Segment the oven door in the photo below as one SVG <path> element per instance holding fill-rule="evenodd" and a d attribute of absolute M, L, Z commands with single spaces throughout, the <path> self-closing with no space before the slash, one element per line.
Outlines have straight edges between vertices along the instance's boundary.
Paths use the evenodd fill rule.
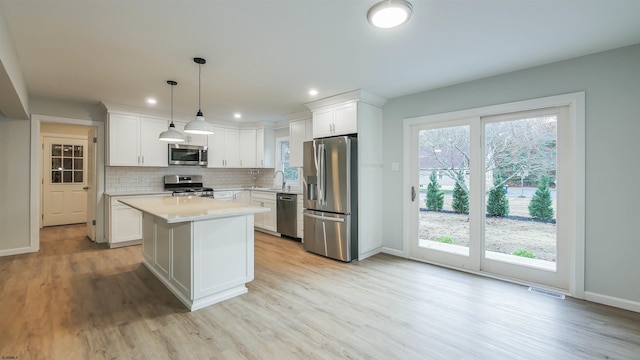
<path fill-rule="evenodd" d="M 169 165 L 184 165 L 207 166 L 207 146 L 200 146 L 177 144 L 169 144 L 169 157 L 168 159 Z"/>

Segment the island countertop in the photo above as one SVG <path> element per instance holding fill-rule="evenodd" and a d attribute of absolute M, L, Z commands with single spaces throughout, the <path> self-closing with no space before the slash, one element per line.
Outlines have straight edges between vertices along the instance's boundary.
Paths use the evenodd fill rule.
<path fill-rule="evenodd" d="M 128 198 L 119 200 L 120 202 L 140 211 L 163 219 L 168 223 L 174 223 L 205 220 L 266 212 L 270 209 L 239 203 L 234 203 L 203 197 L 184 197 L 164 196 L 162 197 L 150 197 Z"/>

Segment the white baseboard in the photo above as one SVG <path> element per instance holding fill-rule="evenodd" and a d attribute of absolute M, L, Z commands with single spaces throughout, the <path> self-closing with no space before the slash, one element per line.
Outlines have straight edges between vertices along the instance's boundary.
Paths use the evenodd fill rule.
<path fill-rule="evenodd" d="M 384 253 L 395 256 L 405 258 L 407 258 L 404 253 L 404 251 L 390 248 L 384 247 L 381 250 L 382 253 Z"/>
<path fill-rule="evenodd" d="M 585 291 L 585 300 L 594 302 L 619 308 L 640 313 L 640 302 L 632 301 L 610 296 L 592 292 Z"/>
<path fill-rule="evenodd" d="M 381 252 L 382 247 L 380 247 L 373 249 L 373 250 L 362 253 L 360 253 L 358 257 L 358 261 L 361 261 L 367 258 L 375 255 Z"/>
<path fill-rule="evenodd" d="M 39 249 L 34 249 L 30 247 L 22 247 L 24 248 L 19 248 L 3 250 L 0 250 L 0 257 L 15 255 L 30 253 L 39 251 L 37 250 Z"/>

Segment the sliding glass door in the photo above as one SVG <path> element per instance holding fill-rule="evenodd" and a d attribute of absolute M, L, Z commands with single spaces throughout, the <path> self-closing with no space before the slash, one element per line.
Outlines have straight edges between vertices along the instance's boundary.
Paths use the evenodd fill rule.
<path fill-rule="evenodd" d="M 414 125 L 411 129 L 411 184 L 417 195 L 411 206 L 412 232 L 410 251 L 411 257 L 442 265 L 489 273 L 497 276 L 564 289 L 569 288 L 568 277 L 571 239 L 570 224 L 563 224 L 568 206 L 571 201 L 570 192 L 565 190 L 573 180 L 570 166 L 560 166 L 571 162 L 572 139 L 565 126 L 568 116 L 568 106 L 539 110 Z"/>

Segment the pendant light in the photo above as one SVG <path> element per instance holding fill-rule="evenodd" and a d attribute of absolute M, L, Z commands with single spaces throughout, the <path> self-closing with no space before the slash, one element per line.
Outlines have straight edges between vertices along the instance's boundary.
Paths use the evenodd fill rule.
<path fill-rule="evenodd" d="M 170 80 L 166 82 L 171 86 L 171 121 L 168 130 L 161 133 L 158 139 L 162 141 L 173 142 L 181 142 L 185 141 L 184 135 L 176 130 L 173 120 L 173 88 L 178 82 Z"/>
<path fill-rule="evenodd" d="M 405 0 L 384 0 L 371 7 L 367 14 L 368 21 L 373 25 L 379 28 L 391 28 L 399 26 L 409 20 L 412 12 L 412 4 Z"/>
<path fill-rule="evenodd" d="M 213 129 L 213 125 L 205 121 L 203 114 L 201 110 L 201 65 L 205 64 L 206 60 L 202 58 L 193 58 L 194 62 L 198 64 L 199 74 L 199 81 L 198 79 L 199 87 L 198 91 L 199 95 L 199 100 L 198 111 L 194 120 L 192 120 L 185 125 L 184 130 L 186 133 L 201 134 L 209 135 L 214 133 Z"/>

